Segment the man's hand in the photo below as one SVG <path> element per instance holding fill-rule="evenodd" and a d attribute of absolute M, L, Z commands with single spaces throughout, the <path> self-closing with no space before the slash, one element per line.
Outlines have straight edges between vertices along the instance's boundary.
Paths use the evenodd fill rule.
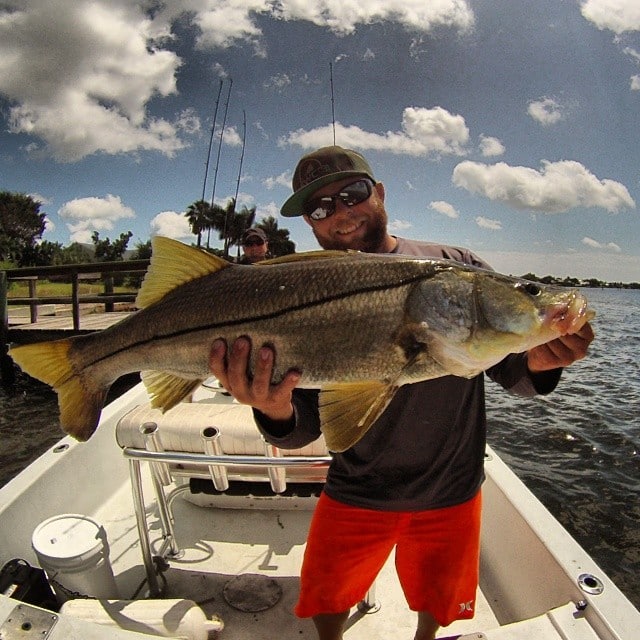
<path fill-rule="evenodd" d="M 588 348 L 594 337 L 594 333 L 590 324 L 586 323 L 575 333 L 565 335 L 532 349 L 527 352 L 529 370 L 533 373 L 541 372 L 567 366 L 587 355 Z"/>
<path fill-rule="evenodd" d="M 300 379 L 300 372 L 289 371 L 278 385 L 271 385 L 274 356 L 273 350 L 267 346 L 260 347 L 253 379 L 248 376 L 248 367 L 251 348 L 251 341 L 247 338 L 238 338 L 228 351 L 225 340 L 217 339 L 213 343 L 209 359 L 210 370 L 220 383 L 238 402 L 252 406 L 274 421 L 286 421 L 293 417 L 292 392 Z"/>

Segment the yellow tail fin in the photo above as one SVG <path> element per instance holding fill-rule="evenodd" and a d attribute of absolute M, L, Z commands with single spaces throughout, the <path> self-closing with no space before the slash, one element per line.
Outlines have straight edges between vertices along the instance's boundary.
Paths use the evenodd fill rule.
<path fill-rule="evenodd" d="M 60 423 L 63 430 L 78 440 L 85 441 L 92 435 L 97 426 L 108 388 L 96 388 L 88 378 L 82 376 L 81 372 L 75 372 L 69 356 L 70 339 L 17 346 L 9 350 L 9 354 L 25 373 L 53 387 L 57 393 L 60 412 Z"/>

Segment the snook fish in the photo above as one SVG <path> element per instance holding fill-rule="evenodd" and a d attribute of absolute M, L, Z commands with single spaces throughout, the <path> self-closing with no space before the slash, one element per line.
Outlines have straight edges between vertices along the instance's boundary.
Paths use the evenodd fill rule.
<path fill-rule="evenodd" d="M 25 372 L 57 390 L 62 429 L 79 440 L 87 440 L 96 429 L 108 388 L 119 376 L 140 370 L 154 406 L 168 411 L 210 376 L 208 359 L 211 343 L 220 336 L 230 344 L 239 336 L 248 336 L 254 345 L 270 344 L 275 350 L 274 383 L 292 368 L 302 372 L 300 387 L 320 388 L 320 417 L 328 449 L 339 452 L 355 444 L 377 418 L 401 385 L 447 375 L 472 377 L 500 361 L 509 353 L 524 351 L 564 334 L 575 332 L 593 316 L 579 290 L 552 288 L 451 261 L 389 255 L 322 251 L 293 255 L 252 266 L 238 266 L 168 238 L 155 237 L 151 263 L 135 302 L 141 310 L 104 331 L 62 340 L 14 347 L 9 353 Z"/>

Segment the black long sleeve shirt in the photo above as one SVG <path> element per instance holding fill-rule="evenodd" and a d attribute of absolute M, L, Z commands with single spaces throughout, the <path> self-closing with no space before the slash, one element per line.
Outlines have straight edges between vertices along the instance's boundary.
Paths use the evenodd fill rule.
<path fill-rule="evenodd" d="M 459 504 L 473 497 L 484 479 L 483 465 L 486 442 L 486 417 L 484 391 L 484 374 L 470 379 L 448 376 L 402 386 L 383 413 L 360 441 L 343 453 L 334 453 L 324 490 L 333 499 L 356 506 L 375 509 L 408 511 L 440 508 Z M 321 434 L 317 390 L 295 389 L 293 396 L 295 416 L 289 424 L 271 422 L 262 414 L 255 412 L 258 427 L 269 442 L 282 448 L 298 448 L 318 438 Z M 562 373 L 560 369 L 533 376 L 528 372 L 526 354 L 512 354 L 485 372 L 487 376 L 510 392 L 526 397 L 553 391 Z M 467 250 L 398 238 L 398 253 L 426 257 L 447 258 L 489 269 L 487 264 Z"/>

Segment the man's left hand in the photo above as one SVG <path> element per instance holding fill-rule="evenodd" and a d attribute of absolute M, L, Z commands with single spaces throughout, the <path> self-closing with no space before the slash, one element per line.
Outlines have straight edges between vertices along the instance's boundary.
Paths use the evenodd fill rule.
<path fill-rule="evenodd" d="M 583 358 L 587 355 L 589 346 L 594 338 L 594 333 L 590 323 L 585 323 L 578 332 L 562 336 L 532 349 L 527 352 L 529 370 L 533 373 L 541 372 L 568 366 L 574 362 Z"/>

